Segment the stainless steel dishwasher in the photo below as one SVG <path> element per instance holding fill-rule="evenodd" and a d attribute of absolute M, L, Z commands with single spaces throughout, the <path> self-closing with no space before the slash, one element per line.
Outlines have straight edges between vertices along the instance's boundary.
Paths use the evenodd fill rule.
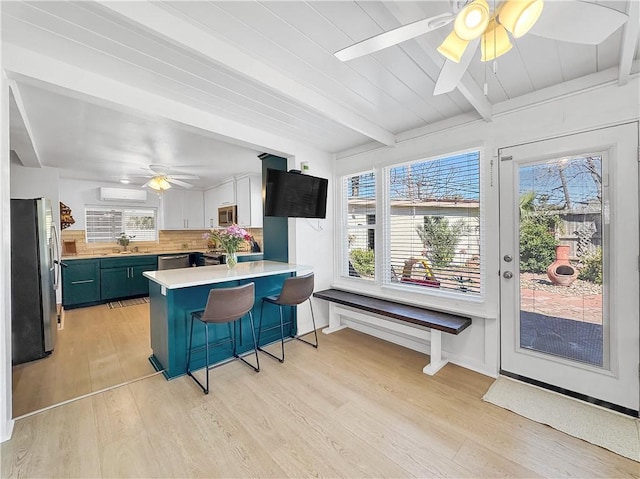
<path fill-rule="evenodd" d="M 190 262 L 188 254 L 179 254 L 181 255 L 159 256 L 158 259 L 158 270 L 165 270 L 172 269 L 185 268 L 190 267 Z"/>

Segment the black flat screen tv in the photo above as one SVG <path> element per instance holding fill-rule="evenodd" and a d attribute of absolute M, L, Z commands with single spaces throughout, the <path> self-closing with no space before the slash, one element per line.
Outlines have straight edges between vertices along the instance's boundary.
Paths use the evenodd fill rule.
<path fill-rule="evenodd" d="M 265 216 L 312 218 L 325 218 L 328 183 L 328 179 L 303 174 L 272 169 L 267 169 L 265 209 Z"/>

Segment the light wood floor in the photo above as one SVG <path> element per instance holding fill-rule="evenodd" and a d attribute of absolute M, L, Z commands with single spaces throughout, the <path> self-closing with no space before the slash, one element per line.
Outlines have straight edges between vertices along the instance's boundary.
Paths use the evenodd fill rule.
<path fill-rule="evenodd" d="M 423 355 L 348 329 L 326 336 L 321 334 L 318 351 L 298 341 L 287 342 L 287 359 L 282 365 L 261 354 L 262 371 L 257 374 L 238 361 L 211 370 L 212 386 L 210 394 L 205 397 L 188 376 L 166 381 L 161 375 L 149 378 L 16 421 L 13 438 L 1 446 L 1 477 L 312 477 L 549 477 L 638 477 L 639 464 L 480 400 L 493 380 L 450 364 L 432 378 L 420 372 L 427 359 Z"/>
<path fill-rule="evenodd" d="M 70 310 L 65 312 L 64 329 L 58 331 L 55 349 L 51 356 L 40 360 L 13 366 L 13 418 L 36 410 L 153 373 L 153 369 L 147 358 L 151 355 L 149 329 L 149 303 L 121 308 L 110 309 L 105 305 Z"/>

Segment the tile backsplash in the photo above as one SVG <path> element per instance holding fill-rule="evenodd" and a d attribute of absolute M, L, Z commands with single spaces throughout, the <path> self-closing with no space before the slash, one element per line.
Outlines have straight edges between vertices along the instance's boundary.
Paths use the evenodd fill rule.
<path fill-rule="evenodd" d="M 205 251 L 207 247 L 207 240 L 202 238 L 203 234 L 209 232 L 208 228 L 201 230 L 159 230 L 159 241 L 131 241 L 127 249 L 134 251 L 136 247 L 139 252 L 151 252 L 155 253 L 174 252 L 183 250 L 194 251 Z M 85 230 L 67 230 L 61 232 L 61 242 L 75 240 L 76 256 L 89 255 L 97 255 L 122 251 L 122 247 L 115 242 L 111 243 L 85 243 Z M 247 230 L 255 239 L 263 250 L 263 228 L 248 228 Z M 250 251 L 250 245 L 246 244 L 239 250 Z"/>

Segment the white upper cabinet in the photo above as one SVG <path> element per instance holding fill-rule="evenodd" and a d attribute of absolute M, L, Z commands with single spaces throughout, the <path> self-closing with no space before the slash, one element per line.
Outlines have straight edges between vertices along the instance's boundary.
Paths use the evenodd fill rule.
<path fill-rule="evenodd" d="M 217 199 L 219 203 L 219 206 L 224 206 L 236 204 L 236 200 L 235 181 L 231 180 L 216 187 L 217 193 Z"/>
<path fill-rule="evenodd" d="M 211 228 L 218 227 L 218 211 L 217 211 L 219 203 L 218 196 L 218 192 L 217 188 L 212 188 L 205 191 L 204 194 L 204 219 L 206 228 Z"/>
<path fill-rule="evenodd" d="M 163 192 L 161 209 L 162 213 L 162 229 L 168 230 L 183 229 L 204 229 L 204 203 L 202 191 L 196 191 L 172 189 Z"/>
<path fill-rule="evenodd" d="M 248 176 L 237 179 L 236 184 L 237 223 L 241 226 L 246 227 L 263 227 L 262 195 L 261 193 L 262 187 L 261 176 Z"/>

